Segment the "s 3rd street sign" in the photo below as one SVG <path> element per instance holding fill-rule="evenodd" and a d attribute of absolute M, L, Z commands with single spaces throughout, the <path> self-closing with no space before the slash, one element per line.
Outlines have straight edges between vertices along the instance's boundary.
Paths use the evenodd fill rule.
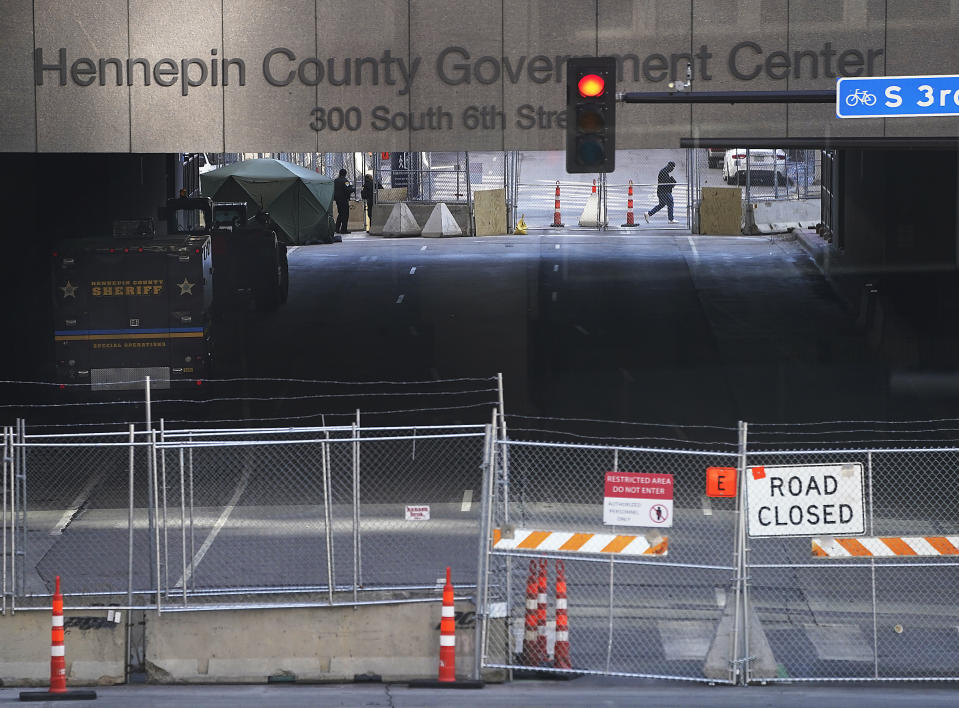
<path fill-rule="evenodd" d="M 837 79 L 836 98 L 836 113 L 838 118 L 877 118 L 959 116 L 959 75 L 935 75 L 931 76 L 855 77 L 842 77 Z"/>

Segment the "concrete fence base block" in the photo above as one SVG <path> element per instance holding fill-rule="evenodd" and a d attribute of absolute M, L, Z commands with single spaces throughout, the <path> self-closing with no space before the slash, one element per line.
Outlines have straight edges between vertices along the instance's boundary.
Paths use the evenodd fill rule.
<path fill-rule="evenodd" d="M 0 618 L 0 682 L 7 686 L 29 686 L 48 687 L 50 678 L 50 651 L 51 635 L 50 612 L 21 611 Z M 123 683 L 125 679 L 125 628 L 123 624 L 115 625 L 111 623 L 89 629 L 66 626 L 64 638 L 68 688 L 75 686 L 108 685 Z M 67 621 L 79 614 L 67 611 L 64 616 Z M 100 617 L 107 615 L 105 610 Z"/>
<path fill-rule="evenodd" d="M 821 200 L 789 200 L 787 201 L 776 201 L 756 202 L 747 204 L 744 214 L 745 232 L 753 234 L 780 233 L 795 229 L 806 228 L 814 228 L 821 220 Z"/>
<path fill-rule="evenodd" d="M 730 592 L 723 615 L 717 627 L 715 635 L 706 657 L 703 673 L 706 678 L 726 681 L 730 679 L 732 662 L 737 657 L 733 656 L 733 643 L 736 615 L 736 597 Z M 757 679 L 777 677 L 777 664 L 770 645 L 755 610 L 751 606 L 748 614 L 749 636 L 749 652 L 752 659 L 749 663 L 751 677 Z"/>
<path fill-rule="evenodd" d="M 383 681 L 405 681 L 422 678 L 435 678 L 438 671 L 440 602 L 411 604 L 298 608 L 165 614 L 146 617 L 145 638 L 148 678 L 154 683 L 267 683 L 271 676 L 288 676 L 297 681 L 352 681 L 356 675 L 379 674 Z M 475 627 L 456 627 L 457 676 L 468 678 L 472 669 Z M 457 609 L 465 614 L 474 611 L 471 602 L 457 603 Z"/>
<path fill-rule="evenodd" d="M 598 192 L 592 192 L 589 196 L 577 224 L 582 227 L 591 227 L 596 228 L 607 224 L 606 214 L 601 212 Z"/>

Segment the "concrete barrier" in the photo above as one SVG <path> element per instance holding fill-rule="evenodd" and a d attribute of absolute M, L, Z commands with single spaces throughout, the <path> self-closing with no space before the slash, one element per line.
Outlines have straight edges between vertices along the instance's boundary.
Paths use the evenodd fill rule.
<path fill-rule="evenodd" d="M 438 669 L 441 602 L 430 603 L 201 612 L 166 612 L 162 616 L 148 615 L 145 634 L 148 679 L 155 683 L 264 683 L 273 675 L 303 681 L 350 681 L 359 675 L 374 673 L 386 681 L 436 678 Z M 456 630 L 456 677 L 469 678 L 473 667 L 475 627 L 472 602 L 456 602 L 458 618 Z"/>
<path fill-rule="evenodd" d="M 68 687 L 88 685 L 109 685 L 123 683 L 125 679 L 125 613 L 109 613 L 106 609 L 101 613 L 65 611 L 64 616 L 65 653 Z M 51 611 L 22 611 L 0 617 L 0 685 L 48 686 L 50 678 Z M 114 621 L 116 615 L 120 616 L 120 622 Z"/>
<path fill-rule="evenodd" d="M 752 234 L 777 233 L 800 228 L 813 228 L 821 221 L 821 211 L 820 200 L 785 200 L 748 203 L 744 215 L 745 223 L 744 232 Z"/>
<path fill-rule="evenodd" d="M 393 208 L 393 203 L 378 203 L 374 205 L 372 222 L 369 235 L 383 236 L 383 229 Z M 468 204 L 460 203 L 448 203 L 447 205 L 457 224 L 465 235 L 472 235 L 472 230 L 470 224 L 470 216 Z M 435 207 L 435 203 L 426 203 L 406 202 L 418 224 L 425 224 Z"/>

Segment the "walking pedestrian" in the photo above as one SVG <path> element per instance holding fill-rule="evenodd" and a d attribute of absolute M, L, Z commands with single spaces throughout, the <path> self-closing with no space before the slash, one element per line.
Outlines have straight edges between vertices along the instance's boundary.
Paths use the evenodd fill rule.
<path fill-rule="evenodd" d="M 349 199 L 351 194 L 355 192 L 355 187 L 350 185 L 346 177 L 347 173 L 347 169 L 340 169 L 338 177 L 333 180 L 334 186 L 333 199 L 337 207 L 337 217 L 335 225 L 335 229 L 337 233 L 344 234 L 350 233 L 348 229 L 349 213 Z"/>
<path fill-rule="evenodd" d="M 372 229 L 372 212 L 374 201 L 374 193 L 375 189 L 383 189 L 382 183 L 377 179 L 374 186 L 373 175 L 368 173 L 364 177 L 364 182 L 361 191 L 361 198 L 366 202 L 367 210 L 367 216 L 369 220 L 369 225 L 368 230 Z"/>
<path fill-rule="evenodd" d="M 658 172 L 657 183 L 657 190 L 658 204 L 644 214 L 645 221 L 649 224 L 649 218 L 664 207 L 667 207 L 668 223 L 674 224 L 678 222 L 674 219 L 674 206 L 672 190 L 677 181 L 670 175 L 675 167 L 675 162 L 670 161 Z"/>

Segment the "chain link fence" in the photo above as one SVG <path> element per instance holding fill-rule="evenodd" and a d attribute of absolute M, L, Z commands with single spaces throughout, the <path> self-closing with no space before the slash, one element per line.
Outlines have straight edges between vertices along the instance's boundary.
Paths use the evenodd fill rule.
<path fill-rule="evenodd" d="M 861 536 L 845 536 L 838 542 L 818 537 L 751 538 L 746 558 L 751 603 L 768 643 L 769 656 L 757 668 L 763 681 L 785 681 L 833 679 L 881 680 L 904 679 L 955 679 L 959 674 L 959 556 L 955 547 L 959 539 L 959 499 L 953 494 L 959 449 L 948 447 L 938 449 L 769 451 L 748 454 L 747 476 L 757 469 L 833 465 L 860 466 L 863 477 L 864 528 Z M 806 490 L 789 509 L 807 513 L 818 495 Z"/>
<path fill-rule="evenodd" d="M 735 453 L 726 453 L 550 443 L 500 441 L 495 497 L 491 518 L 495 537 L 505 534 L 513 539 L 514 548 L 501 549 L 502 540 L 491 548 L 488 589 L 490 606 L 501 606 L 510 622 L 489 626 L 486 652 L 511 657 L 507 664 L 489 663 L 499 668 L 716 681 L 727 681 L 728 667 L 722 662 L 717 676 L 704 676 L 703 667 L 735 590 L 735 499 L 704 501 L 700 479 L 705 467 L 735 465 Z M 665 525 L 631 518 L 631 526 L 608 524 L 604 510 L 605 478 L 607 472 L 642 474 L 652 480 L 669 476 L 674 492 Z M 558 563 L 565 564 L 570 666 L 564 667 L 555 661 L 557 635 L 552 623 L 542 628 L 546 639 L 539 653 L 524 639 L 530 559 L 547 561 L 547 593 L 551 619 L 558 605 L 554 593 Z M 636 512 L 643 516 L 656 508 L 653 504 Z M 589 539 L 576 551 L 577 539 Z M 637 538 L 620 551 L 623 541 Z M 633 555 L 641 546 L 650 552 Z"/>
<path fill-rule="evenodd" d="M 959 501 L 953 491 L 959 453 L 952 430 L 940 421 L 903 426 L 761 426 L 671 431 L 691 445 L 662 437 L 651 445 L 497 439 L 492 425 L 211 429 L 167 430 L 162 421 L 157 428 L 100 433 L 30 434 L 22 423 L 2 429 L 2 612 L 48 603 L 56 575 L 63 576 L 69 607 L 107 602 L 138 609 L 355 604 L 415 601 L 434 592 L 441 568 L 451 564 L 457 588 L 476 591 L 483 665 L 515 671 L 617 675 L 735 683 L 816 680 L 954 680 L 959 678 Z M 703 481 L 707 468 L 723 468 L 737 477 L 737 496 L 706 497 Z M 839 505 L 825 505 L 838 483 L 854 485 Z M 619 499 L 616 484 L 646 491 Z M 903 445 L 903 434 L 927 446 Z"/>
<path fill-rule="evenodd" d="M 741 186 L 744 203 L 756 201 L 799 200 L 819 200 L 822 169 L 822 152 L 814 150 L 773 148 L 765 149 L 734 149 L 719 151 L 704 148 L 688 150 L 694 187 L 692 199 L 697 202 L 701 199 L 702 187 Z"/>

